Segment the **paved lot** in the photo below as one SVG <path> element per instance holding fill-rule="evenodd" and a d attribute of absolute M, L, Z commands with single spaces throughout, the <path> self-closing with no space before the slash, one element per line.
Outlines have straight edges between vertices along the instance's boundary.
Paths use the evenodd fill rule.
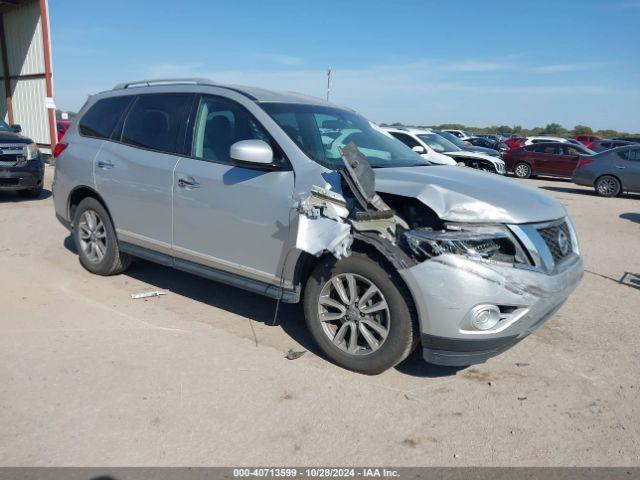
<path fill-rule="evenodd" d="M 339 369 L 317 356 L 303 326 L 301 308 L 289 305 L 281 307 L 278 325 L 272 326 L 275 301 L 147 263 L 139 262 L 125 275 L 102 279 L 81 269 L 66 230 L 55 221 L 50 192 L 37 201 L 22 201 L 14 194 L 0 193 L 0 445 L 0 465 L 326 465 L 640 465 L 640 280 L 632 274 L 640 274 L 640 195 L 601 200 L 589 190 L 564 181 L 530 180 L 565 204 L 577 225 L 587 270 L 582 284 L 557 315 L 527 340 L 484 365 L 458 370 L 427 365 L 416 356 L 381 376 L 367 377 Z M 131 301 L 130 294 L 150 289 L 168 289 L 166 297 Z M 294 362 L 283 358 L 289 348 L 310 351 Z"/>

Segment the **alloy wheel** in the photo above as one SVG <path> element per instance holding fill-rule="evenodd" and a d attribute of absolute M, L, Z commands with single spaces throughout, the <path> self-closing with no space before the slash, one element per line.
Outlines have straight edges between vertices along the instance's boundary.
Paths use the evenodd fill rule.
<path fill-rule="evenodd" d="M 520 177 L 521 178 L 525 178 L 529 176 L 530 172 L 530 168 L 528 165 L 524 164 L 521 163 L 516 166 L 515 171 L 516 176 Z"/>
<path fill-rule="evenodd" d="M 318 302 L 318 315 L 324 333 L 334 345 L 350 355 L 366 355 L 377 351 L 385 342 L 389 334 L 390 320 L 389 307 L 385 298 L 380 290 L 374 283 L 362 276 L 350 273 L 344 273 L 332 277 L 322 288 Z"/>
<path fill-rule="evenodd" d="M 612 178 L 606 177 L 599 180 L 597 188 L 599 193 L 603 196 L 613 196 L 616 192 L 618 188 L 617 182 Z"/>
<path fill-rule="evenodd" d="M 79 230 L 80 248 L 87 259 L 92 262 L 97 263 L 102 262 L 107 250 L 107 238 L 105 226 L 96 212 L 92 210 L 86 210 L 81 216 L 78 226 Z"/>

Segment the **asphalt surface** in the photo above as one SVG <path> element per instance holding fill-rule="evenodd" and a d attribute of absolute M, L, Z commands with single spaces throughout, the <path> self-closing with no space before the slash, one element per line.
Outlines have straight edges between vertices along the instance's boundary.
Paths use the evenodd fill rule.
<path fill-rule="evenodd" d="M 0 466 L 301 465 L 379 465 L 400 466 L 439 465 L 640 466 L 640 195 L 611 199 L 597 198 L 591 190 L 558 180 L 528 180 L 565 204 L 576 225 L 587 269 L 582 283 L 555 317 L 519 345 L 484 364 L 460 370 L 424 364 L 418 353 L 396 368 L 372 378 L 340 369 L 319 356 L 304 328 L 300 306 L 282 305 L 274 326 L 275 301 L 140 260 L 124 275 L 106 278 L 90 275 L 80 266 L 67 231 L 55 219 L 49 190 L 38 200 L 26 201 L 11 193 L 0 193 L 0 450 Z M 161 289 L 168 295 L 144 300 L 131 300 L 132 293 Z M 288 349 L 307 352 L 295 361 L 284 358 Z"/>

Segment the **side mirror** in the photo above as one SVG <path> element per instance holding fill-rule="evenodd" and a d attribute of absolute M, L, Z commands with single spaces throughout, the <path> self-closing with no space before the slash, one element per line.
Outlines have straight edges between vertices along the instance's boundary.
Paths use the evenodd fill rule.
<path fill-rule="evenodd" d="M 230 156 L 231 160 L 234 165 L 252 168 L 266 168 L 271 169 L 273 165 L 273 150 L 267 143 L 261 140 L 244 140 L 234 143 L 230 148 Z"/>
<path fill-rule="evenodd" d="M 9 128 L 15 133 L 21 133 L 22 131 L 22 129 L 20 125 L 18 124 L 14 124 Z"/>
<path fill-rule="evenodd" d="M 426 149 L 422 146 L 421 145 L 417 145 L 413 147 L 412 146 L 412 150 L 417 153 L 419 154 L 423 154 L 426 153 Z"/>

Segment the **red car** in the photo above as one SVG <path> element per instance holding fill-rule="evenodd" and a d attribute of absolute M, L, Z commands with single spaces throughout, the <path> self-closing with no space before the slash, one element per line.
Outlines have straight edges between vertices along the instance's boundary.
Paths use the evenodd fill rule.
<path fill-rule="evenodd" d="M 71 124 L 72 122 L 70 121 L 60 120 L 56 122 L 57 132 L 58 141 L 59 143 L 66 132 L 66 131 Z"/>
<path fill-rule="evenodd" d="M 595 153 L 585 147 L 576 144 L 553 142 L 544 142 L 530 145 L 510 150 L 503 154 L 507 172 L 513 172 L 517 178 L 527 178 L 537 175 L 546 175 L 558 177 L 570 178 L 581 156 L 586 156 Z"/>
<path fill-rule="evenodd" d="M 574 135 L 572 138 L 579 141 L 580 142 L 584 145 L 588 147 L 590 143 L 603 139 L 600 136 L 591 134 L 577 134 L 579 135 Z"/>
<path fill-rule="evenodd" d="M 512 137 L 507 139 L 502 143 L 504 143 L 511 149 L 513 149 L 521 147 L 524 145 L 525 139 L 520 137 Z"/>

